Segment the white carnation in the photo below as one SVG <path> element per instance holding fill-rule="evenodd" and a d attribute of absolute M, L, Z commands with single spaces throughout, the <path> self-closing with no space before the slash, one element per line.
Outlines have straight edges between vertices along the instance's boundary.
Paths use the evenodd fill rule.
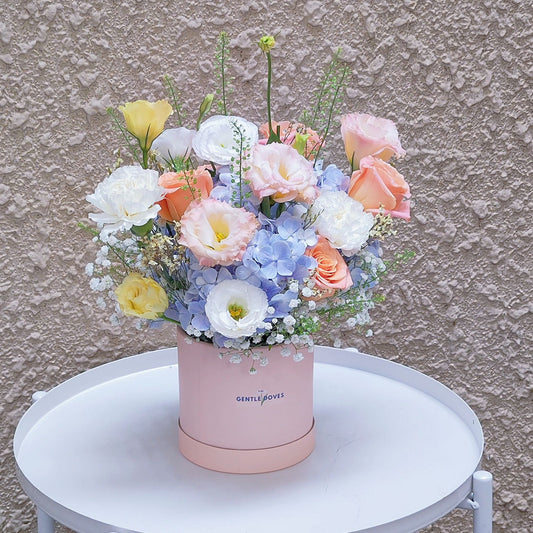
<path fill-rule="evenodd" d="M 260 328 L 265 328 L 264 320 L 267 314 L 268 302 L 266 292 L 244 281 L 229 279 L 221 282 L 211 290 L 206 300 L 205 311 L 213 329 L 228 338 L 236 338 L 253 335 Z"/>
<path fill-rule="evenodd" d="M 352 198 L 342 191 L 323 191 L 321 195 L 315 200 L 311 208 L 313 215 L 317 217 L 314 225 L 318 233 L 329 240 L 332 246 L 341 250 L 348 256 L 353 255 L 359 251 L 364 243 L 368 240 L 370 231 L 373 227 L 374 221 L 372 214 L 365 212 L 362 204 Z"/>
<path fill-rule="evenodd" d="M 182 127 L 164 130 L 154 141 L 151 148 L 155 152 L 157 161 L 163 165 L 167 162 L 180 158 L 185 158 L 190 155 L 192 148 L 192 141 L 196 134 L 196 130 L 192 130 Z"/>
<path fill-rule="evenodd" d="M 160 208 L 157 202 L 161 200 L 166 190 L 158 185 L 159 174 L 155 171 L 143 169 L 138 166 L 124 166 L 117 169 L 96 187 L 95 193 L 87 196 L 86 200 L 102 211 L 102 213 L 90 213 L 88 217 L 104 227 L 102 233 L 106 234 L 121 230 L 127 230 L 134 226 L 142 226 L 150 220 L 155 218 Z"/>
<path fill-rule="evenodd" d="M 257 126 L 240 117 L 232 116 L 216 115 L 211 117 L 202 123 L 192 142 L 193 149 L 198 157 L 211 162 L 221 165 L 228 165 L 232 163 L 232 158 L 238 158 L 238 146 L 235 134 L 235 125 L 238 126 L 245 138 L 245 144 L 251 147 L 257 143 L 258 139 L 258 130 Z"/>

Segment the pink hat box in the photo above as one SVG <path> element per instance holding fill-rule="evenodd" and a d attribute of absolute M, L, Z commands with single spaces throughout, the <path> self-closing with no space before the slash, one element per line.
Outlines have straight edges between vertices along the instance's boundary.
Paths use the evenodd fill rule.
<path fill-rule="evenodd" d="M 229 362 L 233 351 L 217 347 L 213 344 L 194 340 L 178 328 L 179 417 L 179 449 L 188 460 L 202 467 L 220 472 L 248 474 L 275 471 L 291 466 L 305 459 L 312 452 L 315 443 L 313 409 L 313 354 L 303 349 L 304 360 L 299 361 L 280 355 L 284 345 L 253 348 L 253 352 L 268 358 L 268 365 L 262 366 L 243 353 L 241 363 Z M 250 375 L 252 363 L 257 372 Z"/>

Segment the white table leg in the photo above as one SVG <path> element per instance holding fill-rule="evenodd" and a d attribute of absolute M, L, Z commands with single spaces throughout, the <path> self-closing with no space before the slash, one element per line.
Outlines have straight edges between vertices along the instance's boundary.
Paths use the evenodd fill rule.
<path fill-rule="evenodd" d="M 55 520 L 42 510 L 37 507 L 37 533 L 55 533 Z M 32 403 L 34 403 L 46 395 L 46 391 L 35 391 L 32 396 Z"/>
<path fill-rule="evenodd" d="M 37 508 L 37 523 L 38 525 L 37 529 L 38 533 L 55 533 L 55 520 L 39 508 Z"/>
<path fill-rule="evenodd" d="M 474 533 L 492 533 L 492 474 L 486 471 L 478 471 L 473 474 L 473 500 L 479 504 L 473 511 L 474 516 L 473 520 L 474 524 Z"/>

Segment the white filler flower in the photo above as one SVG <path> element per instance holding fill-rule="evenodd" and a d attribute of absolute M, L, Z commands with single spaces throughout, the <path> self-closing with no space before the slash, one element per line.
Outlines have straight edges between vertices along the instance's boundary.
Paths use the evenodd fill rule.
<path fill-rule="evenodd" d="M 365 212 L 362 204 L 354 200 L 343 191 L 323 191 L 319 197 L 315 200 L 312 206 L 312 214 L 317 217 L 314 225 L 320 235 L 328 239 L 332 246 L 342 250 L 346 256 L 351 256 L 358 252 L 369 237 L 369 233 L 374 223 L 374 218 L 372 214 Z"/>
<path fill-rule="evenodd" d="M 237 158 L 239 146 L 237 142 L 237 135 L 236 128 L 238 127 L 244 138 L 244 144 L 250 148 L 256 144 L 258 140 L 258 129 L 256 125 L 240 117 L 234 116 L 215 115 L 203 122 L 192 142 L 193 149 L 198 157 L 211 162 L 221 165 L 228 165 L 232 163 L 232 158 Z"/>
<path fill-rule="evenodd" d="M 187 158 L 190 154 L 192 150 L 192 141 L 196 134 L 196 130 L 190 130 L 184 127 L 165 129 L 154 141 L 151 148 L 155 152 L 157 161 L 163 165 L 167 162 L 181 158 Z"/>
<path fill-rule="evenodd" d="M 90 213 L 88 218 L 104 226 L 102 233 L 112 233 L 119 230 L 127 230 L 134 226 L 142 226 L 150 220 L 155 218 L 160 208 L 157 204 L 164 196 L 166 190 L 158 185 L 159 174 L 155 171 L 142 169 L 138 166 L 124 166 L 117 169 L 96 187 L 95 193 L 87 196 L 86 200 L 102 211 L 102 213 Z"/>
<path fill-rule="evenodd" d="M 208 295 L 205 307 L 205 311 L 213 329 L 228 338 L 236 338 L 253 335 L 258 329 L 264 327 L 264 320 L 267 314 L 268 302 L 266 293 L 261 289 L 241 280 L 225 280 L 214 287 Z"/>

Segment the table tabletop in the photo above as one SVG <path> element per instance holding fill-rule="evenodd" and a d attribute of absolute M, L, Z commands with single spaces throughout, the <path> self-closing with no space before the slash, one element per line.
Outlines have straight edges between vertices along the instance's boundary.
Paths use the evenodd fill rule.
<path fill-rule="evenodd" d="M 82 533 L 192 533 L 285 533 L 412 532 L 431 523 L 457 506 L 472 490 L 471 478 L 481 460 L 483 437 L 479 421 L 467 404 L 444 385 L 407 367 L 359 352 L 316 346 L 314 376 L 316 448 L 309 458 L 291 468 L 266 474 L 238 475 L 209 471 L 187 461 L 178 451 L 178 373 L 176 348 L 165 349 L 129 357 L 89 370 L 51 390 L 24 414 L 15 432 L 14 447 L 20 483 L 33 501 L 56 520 Z"/>

